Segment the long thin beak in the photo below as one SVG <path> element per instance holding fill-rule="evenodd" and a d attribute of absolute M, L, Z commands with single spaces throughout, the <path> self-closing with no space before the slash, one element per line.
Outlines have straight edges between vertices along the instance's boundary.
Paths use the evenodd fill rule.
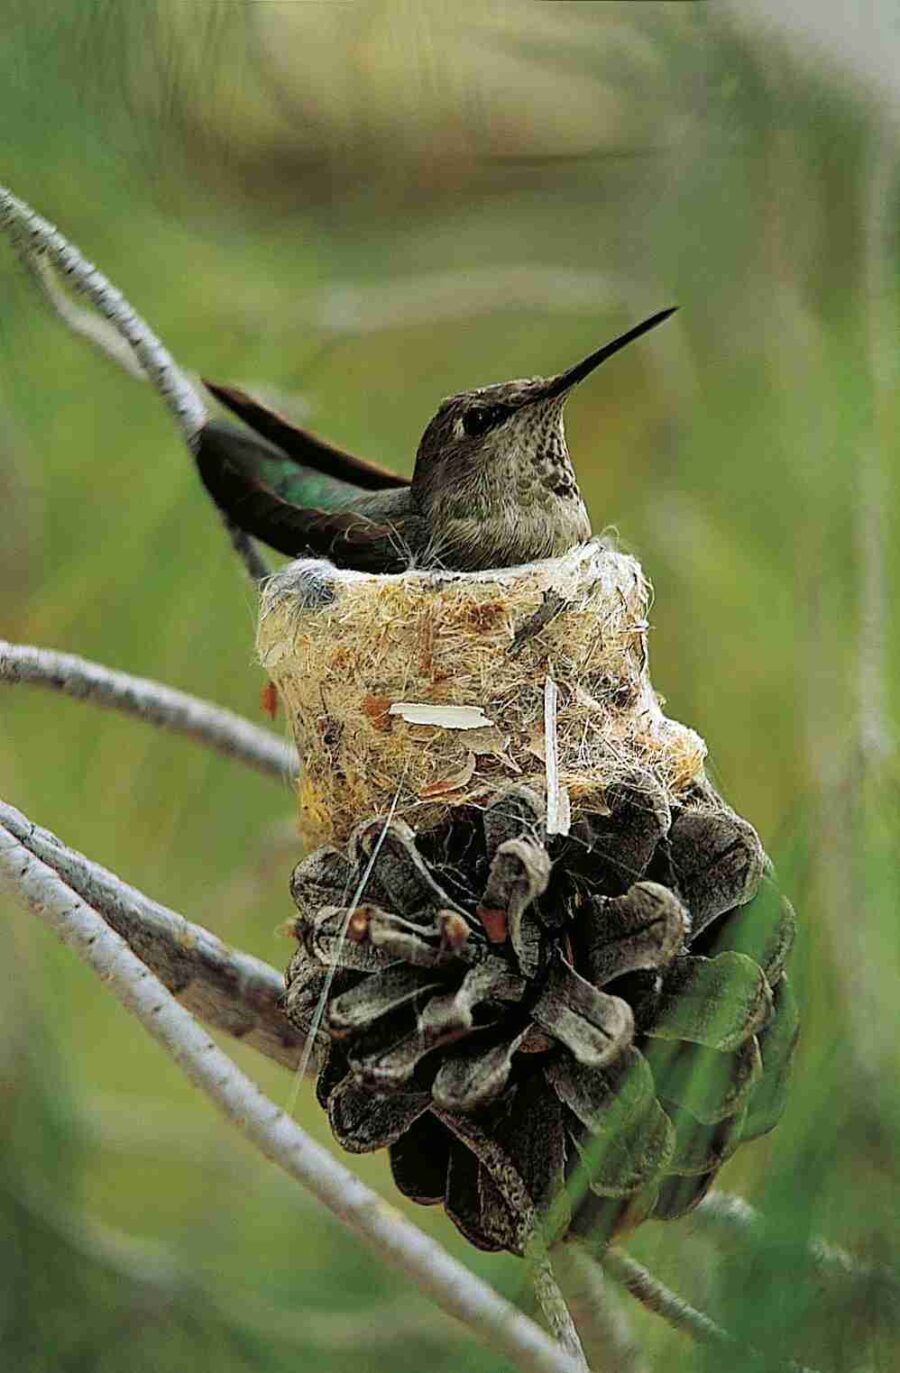
<path fill-rule="evenodd" d="M 655 314 L 591 354 L 585 359 L 548 381 L 546 390 L 540 398 L 549 399 L 563 395 L 609 358 L 629 344 L 670 317 L 678 307 L 672 307 Z"/>

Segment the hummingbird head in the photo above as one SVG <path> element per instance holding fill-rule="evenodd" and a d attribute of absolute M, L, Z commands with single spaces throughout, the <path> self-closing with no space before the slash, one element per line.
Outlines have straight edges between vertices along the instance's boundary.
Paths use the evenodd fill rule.
<path fill-rule="evenodd" d="M 520 483 L 531 473 L 554 494 L 577 493 L 565 438 L 562 410 L 572 389 L 604 361 L 673 314 L 675 306 L 654 315 L 554 377 L 515 380 L 464 391 L 445 399 L 423 433 L 417 453 L 414 483 L 425 491 L 431 482 L 440 485 L 445 496 L 449 488 L 457 487 L 469 496 L 482 480 L 491 486 L 507 481 L 514 472 Z"/>
<path fill-rule="evenodd" d="M 501 566 L 559 554 L 590 537 L 590 523 L 568 453 L 563 424 L 563 408 L 570 391 L 605 360 L 673 313 L 671 309 L 658 313 L 555 377 L 510 381 L 463 392 L 445 399 L 425 430 L 418 449 L 412 485 L 412 497 L 433 534 L 429 555 L 434 564 L 445 557 L 457 568 Z"/>

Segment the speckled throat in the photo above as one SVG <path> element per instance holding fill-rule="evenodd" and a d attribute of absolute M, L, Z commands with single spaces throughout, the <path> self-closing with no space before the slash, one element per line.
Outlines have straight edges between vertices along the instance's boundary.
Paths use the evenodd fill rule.
<path fill-rule="evenodd" d="M 565 441 L 561 398 L 517 410 L 498 430 L 485 436 L 476 451 L 451 464 L 441 452 L 426 470 L 419 469 L 419 500 L 431 534 L 423 562 L 470 570 L 519 563 L 559 555 L 591 536 L 591 527 Z"/>

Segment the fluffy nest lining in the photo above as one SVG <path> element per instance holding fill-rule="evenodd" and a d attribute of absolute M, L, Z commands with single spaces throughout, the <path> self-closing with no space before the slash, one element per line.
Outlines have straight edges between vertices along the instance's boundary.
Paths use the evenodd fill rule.
<path fill-rule="evenodd" d="M 258 654 L 283 703 L 301 759 L 299 794 L 301 830 L 309 840 L 344 839 L 361 819 L 392 808 L 420 829 L 436 822 L 458 803 L 486 803 L 513 779 L 545 792 L 560 833 L 566 830 L 570 815 L 604 809 L 604 790 L 613 783 L 649 773 L 673 801 L 702 774 L 706 745 L 694 731 L 666 718 L 649 679 L 646 637 L 651 590 L 638 562 L 595 539 L 561 558 L 480 573 L 413 572 L 381 576 L 337 569 L 327 562 L 301 558 L 270 578 L 262 589 Z"/>

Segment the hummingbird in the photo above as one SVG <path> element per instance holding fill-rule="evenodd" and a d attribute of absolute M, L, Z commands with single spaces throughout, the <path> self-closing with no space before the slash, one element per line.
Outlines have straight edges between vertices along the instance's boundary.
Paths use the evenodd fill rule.
<path fill-rule="evenodd" d="M 248 427 L 245 431 L 224 420 L 209 420 L 199 434 L 195 456 L 202 482 L 223 514 L 240 529 L 287 556 L 325 556 L 338 566 L 376 573 L 400 572 L 412 567 L 470 571 L 509 566 L 560 555 L 591 537 L 591 526 L 566 443 L 562 410 L 573 388 L 601 364 L 674 313 L 674 307 L 655 314 L 555 376 L 507 381 L 464 391 L 444 399 L 421 435 L 411 480 L 345 452 L 294 424 L 237 388 L 204 381 L 211 394 Z"/>

